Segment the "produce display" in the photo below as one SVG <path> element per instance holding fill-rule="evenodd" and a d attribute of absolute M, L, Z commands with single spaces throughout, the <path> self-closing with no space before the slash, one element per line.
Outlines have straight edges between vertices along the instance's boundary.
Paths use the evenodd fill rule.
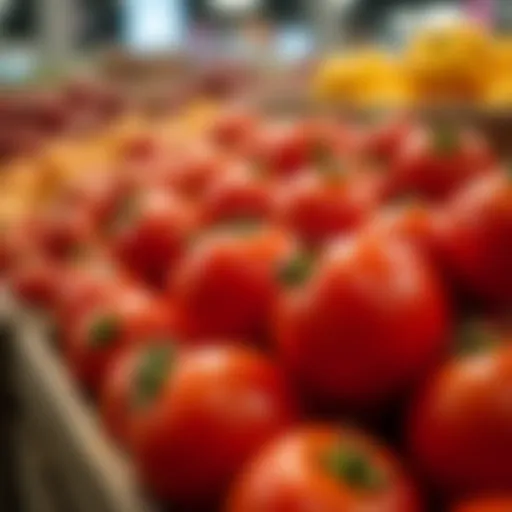
<path fill-rule="evenodd" d="M 364 46 L 335 54 L 323 60 L 314 75 L 314 90 L 316 98 L 329 103 L 333 102 L 361 107 L 390 107 L 416 105 L 429 107 L 449 104 L 459 106 L 478 106 L 488 108 L 509 108 L 512 104 L 512 40 L 508 35 L 493 36 L 482 27 L 465 21 L 428 27 L 418 31 L 402 52 L 394 53 L 372 46 Z"/>
<path fill-rule="evenodd" d="M 78 142 L 59 142 L 33 158 L 16 161 L 4 173 L 1 191 L 2 220 L 1 271 L 12 294 L 27 307 L 42 311 L 55 323 L 58 355 L 77 385 L 95 405 L 106 433 L 128 456 L 147 494 L 171 510 L 241 512 L 503 512 L 512 510 L 512 365 L 510 312 L 512 305 L 512 173 L 483 134 L 465 124 L 432 123 L 398 114 L 369 124 L 320 116 L 285 118 L 239 104 L 197 104 L 178 116 L 148 122 L 134 116 Z"/>

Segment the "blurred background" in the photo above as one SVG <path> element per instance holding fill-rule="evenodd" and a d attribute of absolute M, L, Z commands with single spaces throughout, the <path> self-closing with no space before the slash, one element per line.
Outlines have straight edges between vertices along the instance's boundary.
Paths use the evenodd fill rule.
<path fill-rule="evenodd" d="M 199 58 L 209 57 L 213 53 L 255 59 L 259 47 L 271 42 L 273 59 L 290 60 L 301 59 L 322 49 L 337 47 L 354 39 L 364 38 L 392 46 L 400 45 L 423 24 L 465 17 L 469 17 L 502 31 L 510 27 L 512 20 L 512 3 L 507 0 L 321 0 L 315 1 L 301 0 L 0 0 L 1 58 L 0 80 L 5 83 L 23 81 L 42 74 L 59 71 L 64 66 L 88 65 L 98 53 L 109 50 L 136 55 L 188 52 Z"/>

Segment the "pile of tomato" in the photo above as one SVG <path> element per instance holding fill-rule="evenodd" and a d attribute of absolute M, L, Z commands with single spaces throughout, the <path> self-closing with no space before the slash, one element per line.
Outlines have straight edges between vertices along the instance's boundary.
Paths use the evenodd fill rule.
<path fill-rule="evenodd" d="M 512 174 L 481 133 L 467 126 L 426 123 L 403 115 L 364 125 L 323 118 L 299 119 L 272 118 L 244 108 L 226 108 L 189 141 L 164 142 L 156 135 L 141 133 L 121 143 L 111 172 L 86 174 L 66 185 L 47 206 L 9 226 L 2 233 L 1 269 L 12 292 L 28 306 L 40 308 L 55 322 L 61 357 L 77 384 L 97 403 L 104 427 L 118 445 L 128 453 L 143 485 L 153 497 L 180 510 L 251 512 L 415 512 L 431 510 L 457 512 L 508 512 L 512 511 L 512 331 L 509 317 L 512 305 Z"/>

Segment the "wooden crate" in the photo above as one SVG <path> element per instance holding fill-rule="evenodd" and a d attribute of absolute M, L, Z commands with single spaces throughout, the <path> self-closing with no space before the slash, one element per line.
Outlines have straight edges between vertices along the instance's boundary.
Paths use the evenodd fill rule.
<path fill-rule="evenodd" d="M 17 435 L 17 459 L 15 467 L 19 472 L 21 511 L 34 512 L 152 512 L 157 508 L 150 505 L 143 497 L 129 463 L 115 446 L 107 439 L 98 423 L 94 410 L 81 395 L 59 359 L 58 355 L 49 342 L 48 329 L 45 322 L 20 308 L 9 297 L 4 297 L 2 307 L 4 325 L 8 327 L 8 341 L 12 348 L 13 382 L 18 401 L 19 413 Z"/>

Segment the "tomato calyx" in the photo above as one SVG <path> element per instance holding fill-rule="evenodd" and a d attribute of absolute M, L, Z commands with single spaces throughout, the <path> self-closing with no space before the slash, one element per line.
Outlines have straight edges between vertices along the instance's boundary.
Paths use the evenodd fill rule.
<path fill-rule="evenodd" d="M 175 353 L 174 346 L 170 343 L 159 343 L 148 347 L 141 357 L 136 371 L 135 384 L 133 396 L 133 403 L 136 408 L 143 408 L 149 406 L 157 397 L 173 364 L 175 357 Z"/>
<path fill-rule="evenodd" d="M 120 336 L 121 330 L 121 325 L 119 319 L 114 315 L 105 314 L 107 315 L 101 315 L 93 319 L 89 327 L 88 338 L 89 342 L 92 347 L 100 349 L 109 346 L 114 340 Z"/>
<path fill-rule="evenodd" d="M 313 146 L 312 153 L 312 159 L 315 167 L 321 176 L 325 177 L 327 181 L 339 182 L 345 175 L 344 169 L 339 161 L 335 156 L 331 148 L 324 142 L 318 142 Z"/>
<path fill-rule="evenodd" d="M 137 219 L 139 210 L 139 206 L 137 198 L 133 195 L 128 195 L 121 198 L 114 212 L 110 221 L 106 226 L 109 233 L 117 233 L 123 230 Z"/>
<path fill-rule="evenodd" d="M 457 130 L 455 128 L 445 125 L 440 125 L 433 128 L 433 145 L 436 152 L 441 155 L 449 155 L 453 153 L 459 145 L 459 138 Z"/>
<path fill-rule="evenodd" d="M 491 329 L 490 329 L 481 322 L 474 321 L 465 323 L 459 330 L 457 352 L 461 355 L 468 355 L 466 356 L 476 355 L 489 352 L 499 347 L 500 345 L 500 338 L 493 333 Z"/>
<path fill-rule="evenodd" d="M 281 266 L 278 271 L 278 275 L 279 281 L 289 286 L 297 286 L 303 284 L 308 279 L 312 272 L 313 268 L 313 263 L 314 261 L 312 255 L 304 252 L 302 252 L 295 255 Z"/>
<path fill-rule="evenodd" d="M 241 215 L 230 219 L 222 225 L 227 229 L 238 234 L 251 234 L 262 227 L 262 220 L 254 216 L 245 216 Z"/>
<path fill-rule="evenodd" d="M 376 491 L 381 489 L 386 485 L 386 481 L 384 473 L 372 463 L 369 456 L 361 450 L 353 446 L 347 446 L 341 442 L 322 456 L 322 465 L 327 472 L 338 480 L 343 482 L 352 488 L 365 491 Z"/>

